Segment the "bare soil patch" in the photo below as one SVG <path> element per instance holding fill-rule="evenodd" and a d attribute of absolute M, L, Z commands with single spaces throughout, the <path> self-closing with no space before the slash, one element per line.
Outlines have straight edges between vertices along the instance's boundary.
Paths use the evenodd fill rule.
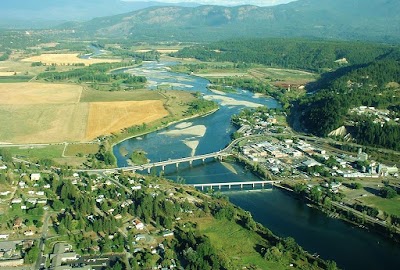
<path fill-rule="evenodd" d="M 86 65 L 89 65 L 97 63 L 106 63 L 119 62 L 122 60 L 116 59 L 95 59 L 97 58 L 83 59 L 79 58 L 79 54 L 41 54 L 43 55 L 29 57 L 29 58 L 22 59 L 21 61 L 28 62 L 41 62 L 47 65 L 53 64 L 60 65 L 69 65 L 78 64 L 82 63 Z"/>
<path fill-rule="evenodd" d="M 164 117 L 168 115 L 168 111 L 164 108 L 162 100 L 149 100 L 145 101 L 134 101 L 112 102 L 98 102 L 90 103 L 89 118 L 88 117 L 86 139 L 93 139 L 101 135 L 105 135 L 120 131 L 125 128 L 136 125 L 140 125 L 144 123 L 149 123 Z"/>

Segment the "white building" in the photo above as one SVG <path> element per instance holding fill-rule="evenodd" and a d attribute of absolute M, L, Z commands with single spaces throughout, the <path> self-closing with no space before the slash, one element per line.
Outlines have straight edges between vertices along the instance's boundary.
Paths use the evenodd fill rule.
<path fill-rule="evenodd" d="M 30 177 L 31 181 L 36 181 L 40 180 L 41 175 L 39 174 L 41 173 L 32 173 Z"/>

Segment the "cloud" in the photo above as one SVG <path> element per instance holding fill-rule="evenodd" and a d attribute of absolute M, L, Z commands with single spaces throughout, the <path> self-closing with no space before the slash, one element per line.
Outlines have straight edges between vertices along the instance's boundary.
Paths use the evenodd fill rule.
<path fill-rule="evenodd" d="M 295 1 L 296 0 L 158 0 L 158 2 L 173 3 L 181 3 L 185 2 L 186 3 L 190 2 L 202 4 L 217 5 L 233 6 L 240 5 L 249 5 L 266 6 L 270 6 L 274 5 L 283 4 Z M 143 0 L 124 0 L 122 1 L 137 2 L 143 2 Z"/>

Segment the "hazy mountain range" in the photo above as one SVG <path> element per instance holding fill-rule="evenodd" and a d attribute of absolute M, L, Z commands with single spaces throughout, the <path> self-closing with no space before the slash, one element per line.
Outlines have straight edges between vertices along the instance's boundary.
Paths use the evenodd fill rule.
<path fill-rule="evenodd" d="M 53 26 L 68 21 L 86 21 L 98 17 L 110 16 L 150 7 L 155 6 L 172 6 L 176 5 L 181 6 L 194 7 L 200 5 L 193 3 L 185 3 L 171 4 L 154 1 L 137 1 L 133 2 L 118 0 L 13 0 L 11 1 L 1 1 L 0 6 L 0 27 L 13 28 L 33 28 Z"/>
<path fill-rule="evenodd" d="M 292 3 L 268 7 L 246 6 L 233 7 L 211 6 L 185 7 L 178 6 L 170 7 L 152 7 L 120 15 L 94 19 L 85 23 L 63 25 L 75 29 L 79 33 L 88 33 L 106 37 L 126 37 L 134 39 L 203 41 L 229 38 L 242 36 L 261 37 L 306 37 L 361 40 L 367 40 L 396 42 L 400 40 L 400 1 L 396 0 L 300 0 Z"/>
<path fill-rule="evenodd" d="M 367 40 L 390 42 L 400 42 L 400 1 L 396 0 L 300 0 L 286 4 L 269 7 L 245 6 L 232 7 L 214 6 L 199 6 L 195 4 L 179 4 L 172 6 L 154 2 L 123 2 L 119 0 L 87 0 L 83 1 L 73 0 L 66 1 L 40 0 L 24 1 L 26 0 L 16 0 L 1 4 L 0 16 L 5 13 L 13 15 L 6 10 L 13 10 L 18 14 L 21 6 L 30 11 L 32 18 L 47 18 L 54 21 L 59 13 L 63 20 L 69 16 L 76 18 L 96 17 L 102 14 L 131 10 L 145 7 L 145 8 L 118 15 L 96 18 L 86 22 L 71 22 L 58 26 L 65 29 L 75 29 L 76 35 L 88 37 L 123 38 L 142 40 L 208 41 L 238 37 L 306 37 L 336 39 Z M 43 12 L 47 12 L 48 17 L 40 17 Z M 28 1 L 29 5 L 17 5 Z M 39 6 L 34 5 L 39 2 Z"/>

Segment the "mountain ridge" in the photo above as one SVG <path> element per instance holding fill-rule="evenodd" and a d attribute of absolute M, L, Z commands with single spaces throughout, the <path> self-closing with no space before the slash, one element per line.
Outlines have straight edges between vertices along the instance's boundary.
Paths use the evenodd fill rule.
<path fill-rule="evenodd" d="M 70 21 L 87 21 L 97 17 L 112 16 L 130 11 L 138 10 L 154 6 L 161 6 L 172 5 L 194 7 L 200 4 L 181 2 L 183 3 L 170 4 L 154 1 L 136 1 L 134 2 L 118 0 L 67 0 L 28 0 L 14 0 L 12 1 L 3 1 L 0 5 L 0 27 L 11 28 L 24 28 L 47 27 L 53 26 Z"/>
<path fill-rule="evenodd" d="M 208 5 L 193 7 L 167 6 L 159 7 L 151 7 L 115 16 L 98 18 L 84 23 L 68 24 L 81 34 L 91 33 L 99 37 L 123 37 L 133 39 L 200 41 L 211 41 L 236 37 L 312 37 L 317 38 L 363 40 L 390 42 L 398 42 L 400 29 L 400 2 L 388 0 L 300 0 L 291 3 L 268 7 L 261 7 L 250 5 L 246 5 L 231 7 Z"/>

